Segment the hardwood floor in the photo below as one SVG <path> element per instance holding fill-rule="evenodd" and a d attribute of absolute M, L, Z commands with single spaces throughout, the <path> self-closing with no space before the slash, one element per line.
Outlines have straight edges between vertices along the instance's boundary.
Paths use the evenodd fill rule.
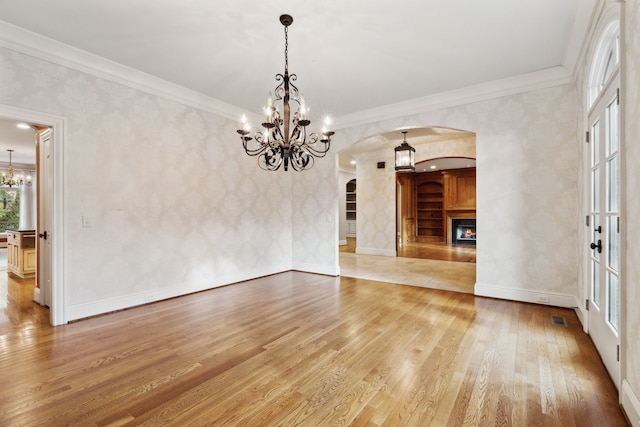
<path fill-rule="evenodd" d="M 414 243 L 410 242 L 398 247 L 398 257 L 420 259 L 428 259 L 442 261 L 467 262 L 476 263 L 476 246 L 455 245 L 436 243 Z M 356 238 L 346 238 L 347 244 L 339 246 L 340 253 L 356 253 Z"/>
<path fill-rule="evenodd" d="M 347 278 L 289 272 L 54 327 L 37 324 L 38 314 L 3 315 L 0 325 L 0 425 L 38 426 L 211 425 L 264 426 L 281 425 L 324 426 L 333 425 L 376 426 L 626 426 L 617 403 L 617 393 L 589 339 L 571 310 L 476 297 L 466 294 Z M 568 327 L 552 326 L 550 316 L 564 316 Z M 36 305 L 24 310 L 47 311 Z"/>
<path fill-rule="evenodd" d="M 356 254 L 356 239 L 348 238 L 347 245 L 339 246 L 340 268 L 340 274 L 344 276 L 370 280 L 447 290 L 473 294 L 476 280 L 475 255 L 475 248 L 458 247 L 449 245 L 431 244 L 413 244 L 413 251 L 414 257 L 390 257 L 360 254 Z M 455 259 L 467 261 L 451 261 Z"/>
<path fill-rule="evenodd" d="M 469 245 L 457 245 L 433 243 L 406 243 L 398 248 L 398 257 L 428 259 L 446 261 L 465 262 L 476 263 L 476 247 Z"/>

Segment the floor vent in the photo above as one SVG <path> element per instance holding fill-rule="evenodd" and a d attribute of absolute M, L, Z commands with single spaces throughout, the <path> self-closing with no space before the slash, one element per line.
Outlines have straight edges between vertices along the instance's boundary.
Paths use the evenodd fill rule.
<path fill-rule="evenodd" d="M 565 318 L 558 316 L 551 316 L 551 321 L 552 325 L 559 326 L 567 327 L 566 321 Z"/>

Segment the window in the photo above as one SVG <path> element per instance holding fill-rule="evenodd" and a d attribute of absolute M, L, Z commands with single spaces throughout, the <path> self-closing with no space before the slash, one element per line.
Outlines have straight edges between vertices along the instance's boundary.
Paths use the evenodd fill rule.
<path fill-rule="evenodd" d="M 18 230 L 19 225 L 20 199 L 20 191 L 15 191 L 0 190 L 0 232 L 4 232 L 8 229 Z"/>
<path fill-rule="evenodd" d="M 593 62 L 592 65 L 589 78 L 589 108 L 591 108 L 602 91 L 607 85 L 615 73 L 618 69 L 620 54 L 620 46 L 619 25 L 616 21 L 609 24 L 605 30 L 596 48 L 596 52 L 600 52 Z"/>

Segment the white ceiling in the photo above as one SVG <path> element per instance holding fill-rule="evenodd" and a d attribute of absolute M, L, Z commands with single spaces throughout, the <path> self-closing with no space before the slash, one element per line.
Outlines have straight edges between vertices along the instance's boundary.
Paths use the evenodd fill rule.
<path fill-rule="evenodd" d="M 300 1 L 286 0 L 138 0 L 134 1 L 80 0 L 0 0 L 0 20 L 166 80 L 250 112 L 259 112 L 276 85 L 275 74 L 284 72 L 284 32 L 278 18 L 281 13 L 291 14 L 295 20 L 289 30 L 289 71 L 298 75 L 297 85 L 304 94 L 313 120 L 326 115 L 338 117 L 457 89 L 563 66 L 572 73 L 596 0 L 394 0 L 341 1 L 331 0 Z"/>
<path fill-rule="evenodd" d="M 0 163 L 9 163 L 9 153 L 5 150 L 13 148 L 12 158 L 12 162 L 16 164 L 35 165 L 36 143 L 36 136 L 35 132 L 32 128 L 26 129 L 21 129 L 16 126 L 17 122 L 0 119 Z"/>

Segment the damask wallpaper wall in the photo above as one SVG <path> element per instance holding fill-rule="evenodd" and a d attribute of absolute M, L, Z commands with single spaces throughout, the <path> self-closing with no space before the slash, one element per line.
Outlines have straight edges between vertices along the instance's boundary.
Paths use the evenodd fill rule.
<path fill-rule="evenodd" d="M 65 117 L 64 160 L 64 208 L 65 222 L 64 249 L 67 320 L 101 310 L 116 309 L 157 298 L 182 294 L 286 270 L 292 269 L 292 196 L 290 174 L 261 173 L 255 159 L 244 155 L 235 131 L 236 124 L 211 114 L 0 47 L 0 99 L 8 105 Z M 310 203 L 306 210 L 324 208 Z M 296 258 L 304 260 L 308 256 L 302 251 Z"/>
<path fill-rule="evenodd" d="M 157 298 L 177 295 L 291 269 L 338 275 L 338 168 L 335 153 L 370 136 L 400 128 L 442 126 L 476 133 L 478 234 L 477 286 L 485 291 L 557 294 L 573 301 L 582 299 L 581 247 L 584 243 L 581 221 L 581 190 L 582 71 L 576 83 L 379 121 L 337 130 L 329 157 L 318 160 L 313 170 L 302 173 L 267 173 L 259 170 L 255 159 L 244 155 L 235 136 L 236 123 L 212 114 L 2 47 L 0 47 L 0 103 L 65 118 L 64 153 L 64 253 L 67 320 L 125 307 Z M 640 157 L 640 8 L 637 1 L 625 1 L 625 99 L 627 240 L 626 269 L 626 325 L 640 324 L 640 312 L 634 309 L 640 299 L 640 247 L 640 227 L 629 226 L 640 214 L 640 172 L 629 162 Z M 395 185 L 393 167 L 379 170 L 374 164 L 381 160 L 393 165 L 393 151 L 358 158 L 358 245 L 367 252 L 391 255 L 395 248 Z M 629 326 L 625 331 L 626 378 L 637 397 L 640 387 L 640 335 Z"/>
<path fill-rule="evenodd" d="M 577 218 L 580 211 L 577 198 L 578 152 L 577 118 L 578 108 L 575 85 L 569 84 L 400 118 L 341 131 L 354 143 L 369 136 L 404 127 L 444 126 L 476 133 L 478 226 L 477 283 L 492 292 L 519 290 L 525 292 L 555 294 L 573 304 L 577 277 Z M 358 158 L 358 247 L 369 253 L 389 254 L 395 250 L 395 183 L 393 169 L 378 170 Z M 391 150 L 384 159 L 377 155 L 370 157 L 369 163 L 386 160 L 389 165 L 394 161 Z"/>

